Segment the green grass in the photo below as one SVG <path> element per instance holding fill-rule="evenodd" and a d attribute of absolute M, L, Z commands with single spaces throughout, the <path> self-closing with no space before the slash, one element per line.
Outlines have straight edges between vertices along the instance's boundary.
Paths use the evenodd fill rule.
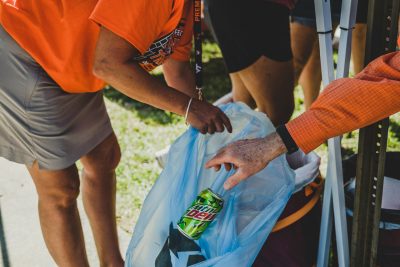
<path fill-rule="evenodd" d="M 117 175 L 118 179 L 117 188 L 117 213 L 120 224 L 125 230 L 132 231 L 132 227 L 136 221 L 139 214 L 141 205 L 145 197 L 159 174 L 161 170 L 158 166 L 154 156 L 155 152 L 163 148 L 170 143 L 185 130 L 185 126 L 181 118 L 175 115 L 150 108 L 146 106 L 139 105 L 138 103 L 105 101 L 122 151 L 122 157 L 121 162 L 117 169 Z M 106 89 L 106 95 L 116 93 L 111 89 Z"/>
<path fill-rule="evenodd" d="M 117 216 L 120 226 L 124 229 L 131 232 L 139 214 L 141 206 L 146 195 L 157 178 L 161 171 L 155 159 L 155 153 L 174 141 L 187 127 L 184 123 L 182 118 L 174 114 L 157 109 L 128 98 L 112 88 L 107 87 L 104 92 L 106 99 L 106 105 L 108 109 L 113 127 L 116 133 L 122 152 L 122 158 L 117 170 L 118 181 L 117 186 Z M 230 82 L 223 63 L 221 52 L 215 44 L 210 41 L 206 41 L 203 46 L 204 54 L 204 66 L 205 70 L 204 77 L 205 84 L 204 93 L 208 100 L 212 102 L 230 91 Z M 152 74 L 159 79 L 163 79 L 162 73 L 158 68 Z"/>
<path fill-rule="evenodd" d="M 161 171 L 155 159 L 155 153 L 174 141 L 186 128 L 182 118 L 171 113 L 162 111 L 130 99 L 111 88 L 105 88 L 106 103 L 113 126 L 119 141 L 122 151 L 122 158 L 117 171 L 118 180 L 117 189 L 117 213 L 119 225 L 124 229 L 131 232 L 139 214 L 141 206 L 146 195 L 157 178 Z M 214 42 L 207 40 L 203 47 L 205 97 L 212 102 L 229 92 L 231 87 L 228 75 L 225 69 L 220 50 Z M 393 115 L 391 119 L 388 146 L 388 150 L 400 150 L 400 115 Z M 353 154 L 357 149 L 358 131 L 343 135 L 343 155 Z M 304 110 L 303 105 L 301 88 L 297 87 L 295 91 L 296 108 L 293 117 L 298 116 Z M 316 151 L 322 158 L 321 170 L 324 174 L 326 169 L 327 159 L 326 155 L 327 147 L 324 143 Z M 161 70 L 156 70 L 153 74 L 159 79 L 163 79 Z"/>

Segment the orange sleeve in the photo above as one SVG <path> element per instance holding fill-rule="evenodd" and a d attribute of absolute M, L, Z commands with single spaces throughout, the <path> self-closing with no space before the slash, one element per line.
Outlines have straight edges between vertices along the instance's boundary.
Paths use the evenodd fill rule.
<path fill-rule="evenodd" d="M 190 59 L 190 55 L 192 47 L 193 31 L 193 24 L 194 20 L 193 15 L 193 2 L 188 10 L 188 14 L 186 14 L 186 21 L 183 34 L 173 53 L 172 53 L 170 57 L 176 60 L 183 61 L 189 61 Z"/>
<path fill-rule="evenodd" d="M 380 57 L 372 62 L 360 73 L 354 78 L 347 78 L 336 80 L 329 85 L 312 105 L 310 109 L 295 119 L 287 123 L 286 127 L 296 143 L 304 152 L 308 153 L 323 143 L 327 139 L 360 128 L 364 127 L 400 111 L 400 52 L 395 52 Z"/>
<path fill-rule="evenodd" d="M 171 1 L 159 0 L 133 0 L 135 1 L 127 0 L 114 1 L 112 0 L 99 0 L 89 19 L 103 26 L 132 44 L 142 54 L 146 51 L 154 41 L 158 38 L 169 18 L 171 14 L 172 8 Z"/>

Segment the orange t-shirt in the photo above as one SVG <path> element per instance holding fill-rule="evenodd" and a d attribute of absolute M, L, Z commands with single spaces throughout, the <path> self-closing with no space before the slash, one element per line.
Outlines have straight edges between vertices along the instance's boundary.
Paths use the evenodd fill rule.
<path fill-rule="evenodd" d="M 173 0 L 139 0 L 131 1 L 129 0 L 121 1 L 117 4 L 111 0 L 100 0 L 90 17 L 94 21 L 115 33 L 129 42 L 142 54 L 134 59 L 141 63 L 140 65 L 149 71 L 162 64 L 168 55 L 177 60 L 189 60 L 191 47 L 192 34 L 193 12 L 191 12 L 191 5 L 184 5 L 184 0 L 173 1 Z"/>
<path fill-rule="evenodd" d="M 88 19 L 90 18 L 128 41 L 142 53 L 143 58 L 137 58 L 140 64 L 148 70 L 162 63 L 168 55 L 178 60 L 188 60 L 190 55 L 191 39 L 191 20 L 188 16 L 187 21 L 182 20 L 185 0 L 138 0 L 132 1 L 92 0 L 81 1 L 77 0 L 0 0 L 0 23 L 9 34 L 16 40 L 18 44 L 28 52 L 61 87 L 65 91 L 73 93 L 94 92 L 102 89 L 105 83 L 94 76 L 92 72 L 95 48 L 99 33 L 99 26 Z M 161 56 L 155 56 L 157 50 Z"/>

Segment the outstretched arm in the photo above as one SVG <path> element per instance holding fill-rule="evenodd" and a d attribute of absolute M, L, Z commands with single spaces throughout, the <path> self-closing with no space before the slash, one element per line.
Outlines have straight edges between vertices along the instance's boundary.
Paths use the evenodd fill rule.
<path fill-rule="evenodd" d="M 314 102 L 309 110 L 297 118 L 287 123 L 286 126 L 291 136 L 299 147 L 306 153 L 313 150 L 321 144 L 327 139 L 357 129 L 364 127 L 400 111 L 400 52 L 396 52 L 379 57 L 372 62 L 360 73 L 354 78 L 346 78 L 337 80 L 331 83 L 322 93 L 318 99 Z"/>
<path fill-rule="evenodd" d="M 236 173 L 226 181 L 225 188 L 230 189 L 241 181 L 260 171 L 272 160 L 278 156 L 292 149 L 284 144 L 290 144 L 291 140 L 306 153 L 314 149 L 327 139 L 373 123 L 394 113 L 400 111 L 400 52 L 383 56 L 375 60 L 353 79 L 348 78 L 335 81 L 328 86 L 307 112 L 286 124 L 289 135 L 280 137 L 276 132 L 264 138 L 238 141 L 224 148 L 212 159 L 206 165 L 207 169 L 213 167 L 218 170 L 222 164 L 230 163 L 237 167 Z"/>
<path fill-rule="evenodd" d="M 206 168 L 214 168 L 217 172 L 223 163 L 226 167 L 232 164 L 236 170 L 235 174 L 227 179 L 224 184 L 224 188 L 228 190 L 235 186 L 242 181 L 265 168 L 269 162 L 287 151 L 287 150 L 279 135 L 275 132 L 264 138 L 241 140 L 233 143 L 220 150 L 215 157 L 206 163 Z"/>

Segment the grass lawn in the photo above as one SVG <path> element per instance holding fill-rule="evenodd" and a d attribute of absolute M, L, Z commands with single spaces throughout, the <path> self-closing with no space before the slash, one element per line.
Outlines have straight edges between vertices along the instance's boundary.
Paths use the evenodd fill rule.
<path fill-rule="evenodd" d="M 146 195 L 157 178 L 161 171 L 155 159 L 155 152 L 163 148 L 175 140 L 187 127 L 179 116 L 150 107 L 128 98 L 111 88 L 105 88 L 106 103 L 113 126 L 119 141 L 122 151 L 122 159 L 117 171 L 118 180 L 117 189 L 117 214 L 119 223 L 123 229 L 132 232 L 135 223 Z M 221 54 L 216 44 L 211 41 L 206 41 L 203 48 L 205 94 L 208 100 L 212 102 L 230 91 L 230 82 L 223 63 Z M 394 115 L 391 120 L 388 146 L 388 150 L 400 150 L 400 115 Z M 357 131 L 345 135 L 343 139 L 344 156 L 356 152 L 358 136 Z M 300 88 L 296 88 L 296 109 L 293 117 L 298 116 L 303 110 L 302 94 Z M 325 172 L 327 160 L 326 155 L 326 144 L 317 149 L 317 153 L 322 157 L 321 171 Z M 154 75 L 159 79 L 163 79 L 161 71 L 155 71 Z"/>

